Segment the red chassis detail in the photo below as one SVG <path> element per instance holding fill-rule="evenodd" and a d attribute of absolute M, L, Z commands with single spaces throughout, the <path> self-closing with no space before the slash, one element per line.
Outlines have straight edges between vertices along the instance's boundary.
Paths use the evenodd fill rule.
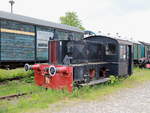
<path fill-rule="evenodd" d="M 49 46 L 50 50 L 51 51 L 49 51 L 51 56 L 50 56 L 49 60 L 50 59 L 49 63 L 50 61 L 52 64 L 56 64 L 57 62 L 57 43 L 58 42 L 54 41 L 53 42 L 52 41 L 50 45 L 49 43 L 50 48 Z"/>
<path fill-rule="evenodd" d="M 149 69 L 150 69 L 150 64 L 146 64 L 146 66 L 145 67 Z"/>
<path fill-rule="evenodd" d="M 57 89 L 66 89 L 70 92 L 72 92 L 73 88 L 73 67 L 69 66 L 62 66 L 58 65 L 54 66 L 46 64 L 36 64 L 32 66 L 32 68 L 34 71 L 35 81 L 37 85 L 42 86 L 46 88 Z M 49 71 L 49 68 L 52 67 L 50 66 L 55 67 L 56 71 L 57 72 L 53 74 L 55 75 L 51 75 Z"/>

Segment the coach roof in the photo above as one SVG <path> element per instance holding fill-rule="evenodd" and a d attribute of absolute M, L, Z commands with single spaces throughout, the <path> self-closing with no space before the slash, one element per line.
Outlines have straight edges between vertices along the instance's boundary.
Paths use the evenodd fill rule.
<path fill-rule="evenodd" d="M 0 11 L 0 18 L 3 19 L 13 20 L 16 21 L 30 24 L 43 26 L 56 28 L 68 30 L 82 33 L 84 32 L 78 28 L 62 24 L 59 24 L 47 21 L 34 18 L 20 15 L 16 14 L 8 13 L 9 12 Z"/>
<path fill-rule="evenodd" d="M 144 41 L 138 41 L 142 44 L 148 46 L 150 46 L 150 43 L 142 42 Z"/>

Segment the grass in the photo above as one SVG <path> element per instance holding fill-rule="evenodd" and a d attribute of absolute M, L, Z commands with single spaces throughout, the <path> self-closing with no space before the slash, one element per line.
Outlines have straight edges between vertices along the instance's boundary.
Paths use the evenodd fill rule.
<path fill-rule="evenodd" d="M 6 83 L 8 84 L 0 85 L 0 96 L 6 96 L 14 94 L 24 93 L 28 92 L 27 93 L 32 91 L 33 92 L 41 90 L 39 89 L 41 88 L 34 85 L 36 84 L 32 83 L 27 83 L 23 81 L 14 81 L 10 82 Z"/>
<path fill-rule="evenodd" d="M 8 70 L 0 69 L 0 82 L 10 79 L 15 78 L 19 78 L 28 77 L 34 74 L 32 73 L 34 72 L 30 71 L 26 72 L 23 68 L 17 68 L 19 69 Z"/>
<path fill-rule="evenodd" d="M 31 94 L 33 95 L 28 95 L 24 97 L 21 97 L 21 98 L 10 101 L 6 101 L 6 100 L 0 102 L 0 113 L 15 113 L 26 112 L 31 109 L 33 108 L 34 109 L 39 109 L 46 108 L 51 104 L 55 102 L 57 102 L 64 99 L 65 96 L 69 95 L 68 93 L 64 93 L 61 91 L 56 91 L 50 90 L 46 91 L 44 88 L 39 87 L 35 87 L 31 90 L 36 93 Z M 39 90 L 34 90 L 37 89 Z"/>
<path fill-rule="evenodd" d="M 16 90 L 21 92 L 22 91 L 31 91 L 35 92 L 34 94 L 25 96 L 26 97 L 21 97 L 21 98 L 10 101 L 6 101 L 6 100 L 0 102 L 0 113 L 15 113 L 26 112 L 31 110 L 35 110 L 35 111 L 39 109 L 48 108 L 50 104 L 64 100 L 77 100 L 75 99 L 84 100 L 91 100 L 100 98 L 104 98 L 103 97 L 113 93 L 125 88 L 132 88 L 145 82 L 150 81 L 150 70 L 146 69 L 140 70 L 142 69 L 135 68 L 134 70 L 134 74 L 131 76 L 125 79 L 126 78 L 122 78 L 111 84 L 110 83 L 100 84 L 102 85 L 97 85 L 93 87 L 87 86 L 89 87 L 84 87 L 79 89 L 75 89 L 71 94 L 65 91 L 57 91 L 51 90 L 45 91 L 45 89 L 34 85 L 33 83 L 26 83 L 26 81 L 21 81 L 17 83 L 8 83 L 7 86 L 4 86 L 6 85 L 0 87 L 0 95 L 4 95 L 9 92 L 10 93 L 14 93 L 15 91 Z M 7 90 L 10 89 L 10 92 Z"/>

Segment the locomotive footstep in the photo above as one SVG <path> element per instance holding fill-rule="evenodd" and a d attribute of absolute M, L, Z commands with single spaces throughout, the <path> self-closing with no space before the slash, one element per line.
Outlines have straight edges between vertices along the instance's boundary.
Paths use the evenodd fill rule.
<path fill-rule="evenodd" d="M 88 83 L 80 84 L 80 86 L 81 86 L 94 85 L 107 82 L 108 81 L 110 81 L 110 78 L 103 78 L 101 79 L 92 81 Z"/>

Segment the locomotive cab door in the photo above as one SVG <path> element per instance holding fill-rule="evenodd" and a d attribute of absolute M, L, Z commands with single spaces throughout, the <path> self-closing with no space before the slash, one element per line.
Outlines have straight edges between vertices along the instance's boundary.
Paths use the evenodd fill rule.
<path fill-rule="evenodd" d="M 128 63 L 128 74 L 131 75 L 132 73 L 132 63 L 133 59 L 132 54 L 132 45 L 128 45 L 127 47 L 127 51 Z"/>
<path fill-rule="evenodd" d="M 132 73 L 132 45 L 120 45 L 120 55 L 119 70 L 119 75 L 131 75 Z"/>

